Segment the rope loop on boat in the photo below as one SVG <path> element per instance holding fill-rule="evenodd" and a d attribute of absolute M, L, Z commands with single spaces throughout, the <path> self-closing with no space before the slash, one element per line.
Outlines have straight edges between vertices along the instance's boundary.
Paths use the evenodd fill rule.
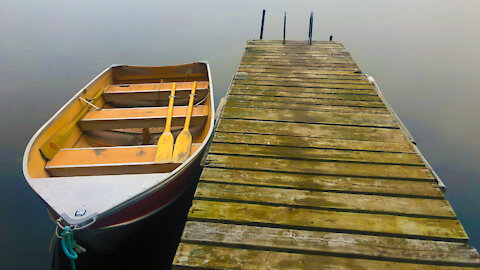
<path fill-rule="evenodd" d="M 74 239 L 73 235 L 73 231 L 70 231 L 70 227 L 69 226 L 65 226 L 65 230 L 61 233 L 61 243 L 62 249 L 66 256 L 70 259 L 72 270 L 75 270 L 76 268 L 75 264 L 75 260 L 78 259 L 78 255 L 76 251 L 73 249 L 80 247 Z"/>

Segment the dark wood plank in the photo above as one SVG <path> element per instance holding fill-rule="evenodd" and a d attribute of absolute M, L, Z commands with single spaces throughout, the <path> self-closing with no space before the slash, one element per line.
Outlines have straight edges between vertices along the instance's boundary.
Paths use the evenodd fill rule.
<path fill-rule="evenodd" d="M 368 163 L 341 162 L 327 161 L 299 160 L 295 160 L 279 158 L 272 158 L 248 156 L 238 156 L 211 154 L 207 157 L 207 165 L 210 167 L 239 169 L 246 169 L 264 171 L 271 171 L 301 173 L 328 175 L 336 175 L 360 177 L 371 177 L 420 180 L 430 180 L 434 181 L 434 177 L 426 167 L 402 165 L 372 164 Z"/>

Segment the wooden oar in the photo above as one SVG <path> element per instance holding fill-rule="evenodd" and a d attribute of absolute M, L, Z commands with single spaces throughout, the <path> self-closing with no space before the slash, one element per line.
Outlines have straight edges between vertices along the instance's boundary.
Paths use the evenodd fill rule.
<path fill-rule="evenodd" d="M 190 155 L 191 149 L 192 137 L 189 129 L 193 108 L 194 99 L 196 90 L 196 86 L 197 82 L 194 81 L 190 96 L 188 107 L 187 115 L 185 121 L 184 128 L 178 136 L 175 145 L 172 161 L 174 163 L 182 163 L 187 160 Z"/>
<path fill-rule="evenodd" d="M 170 163 L 172 160 L 172 154 L 174 143 L 174 138 L 171 132 L 171 125 L 173 113 L 174 99 L 176 86 L 175 81 L 172 85 L 171 93 L 169 100 L 169 104 L 166 122 L 164 131 L 160 137 L 158 141 L 157 151 L 155 156 L 154 163 Z"/>
<path fill-rule="evenodd" d="M 87 104 L 73 120 L 68 124 L 60 129 L 49 138 L 40 148 L 41 155 L 47 160 L 51 160 L 56 154 L 63 146 L 68 139 L 72 133 L 78 121 L 87 113 L 89 109 L 89 105 Z M 96 100 L 102 95 L 104 90 L 102 89 L 91 99 Z"/>

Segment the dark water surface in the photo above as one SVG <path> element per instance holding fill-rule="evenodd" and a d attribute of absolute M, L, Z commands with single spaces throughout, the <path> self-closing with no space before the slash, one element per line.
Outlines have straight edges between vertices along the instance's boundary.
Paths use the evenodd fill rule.
<path fill-rule="evenodd" d="M 272 1 L 160 1 L 24 1 L 2 0 L 0 6 L 0 269 L 50 269 L 52 254 L 49 250 L 49 243 L 54 229 L 41 202 L 25 183 L 21 169 L 21 159 L 26 144 L 36 130 L 77 91 L 110 64 L 167 65 L 208 59 L 212 67 L 215 94 L 217 101 L 224 95 L 241 58 L 246 40 L 258 37 L 261 9 L 268 9 L 264 37 L 268 39 L 281 39 L 283 10 L 288 11 L 287 39 L 307 39 L 309 11 L 315 11 L 314 39 L 327 39 L 330 34 L 343 43 L 363 71 L 374 77 L 389 101 L 416 139 L 420 149 L 446 184 L 448 198 L 471 238 L 471 244 L 480 248 L 480 168 L 480 90 L 480 22 L 478 1 Z"/>

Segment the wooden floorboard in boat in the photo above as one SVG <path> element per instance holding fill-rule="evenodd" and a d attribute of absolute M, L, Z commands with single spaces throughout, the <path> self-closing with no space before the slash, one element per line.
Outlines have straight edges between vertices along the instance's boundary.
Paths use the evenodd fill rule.
<path fill-rule="evenodd" d="M 399 123 L 394 113 L 387 108 L 382 98 L 361 72 L 341 43 L 324 41 L 309 45 L 305 41 L 249 41 L 233 81 L 207 156 L 180 244 L 173 262 L 174 269 L 265 269 L 466 269 L 480 266 L 480 258 L 476 249 L 467 245 L 468 237 L 443 193 L 443 189 L 419 152 Z"/>

